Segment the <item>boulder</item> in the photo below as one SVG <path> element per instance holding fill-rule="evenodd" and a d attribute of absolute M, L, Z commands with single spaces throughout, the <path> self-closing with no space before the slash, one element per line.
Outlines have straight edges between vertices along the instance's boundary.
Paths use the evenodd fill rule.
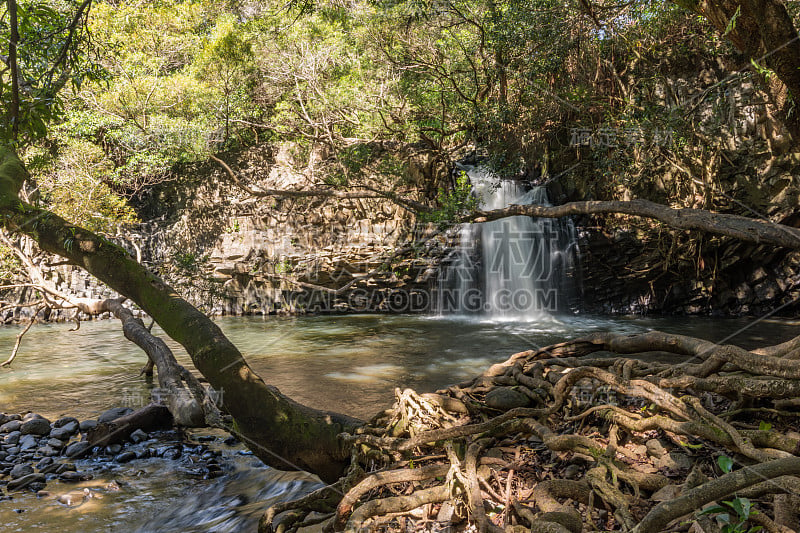
<path fill-rule="evenodd" d="M 47 435 L 51 432 L 50 422 L 43 418 L 31 418 L 21 424 L 20 430 L 23 435 L 35 435 L 42 436 Z"/>

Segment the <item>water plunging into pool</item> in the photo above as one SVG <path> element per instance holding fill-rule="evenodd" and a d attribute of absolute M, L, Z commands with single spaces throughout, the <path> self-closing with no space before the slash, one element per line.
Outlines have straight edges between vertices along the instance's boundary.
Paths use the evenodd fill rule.
<path fill-rule="evenodd" d="M 579 290 L 579 258 L 575 227 L 570 219 L 538 219 L 522 216 L 517 216 L 479 224 L 465 224 L 459 229 L 458 245 L 443 264 L 437 289 L 436 312 L 438 316 L 470 316 L 503 321 L 538 321 L 547 319 L 555 313 L 570 311 L 575 305 Z M 499 209 L 513 205 L 550 205 L 545 187 L 529 187 L 522 181 L 502 179 L 485 167 L 464 167 L 482 211 Z"/>

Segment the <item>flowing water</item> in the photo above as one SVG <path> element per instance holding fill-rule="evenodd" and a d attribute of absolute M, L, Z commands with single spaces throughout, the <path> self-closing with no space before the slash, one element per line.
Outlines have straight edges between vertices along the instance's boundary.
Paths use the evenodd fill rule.
<path fill-rule="evenodd" d="M 574 307 L 579 290 L 579 259 L 575 226 L 569 218 L 549 219 L 536 219 L 524 216 L 517 216 L 479 224 L 465 224 L 460 229 L 458 246 L 446 261 L 440 277 L 437 293 L 437 313 L 441 316 L 479 316 L 496 320 L 529 321 L 541 321 L 554 312 L 562 312 Z M 514 205 L 550 205 L 545 187 L 527 187 L 525 183 L 514 180 L 503 180 L 484 167 L 464 167 L 482 210 L 494 210 Z"/>
<path fill-rule="evenodd" d="M 800 322 L 774 319 L 765 320 L 684 318 L 656 319 L 639 318 L 543 317 L 535 321 L 486 320 L 397 315 L 353 315 L 286 318 L 233 318 L 219 320 L 221 327 L 241 349 L 255 370 L 268 382 L 307 405 L 368 417 L 391 403 L 394 387 L 412 387 L 423 393 L 468 378 L 514 353 L 596 331 L 639 332 L 654 329 L 697 336 L 715 341 L 727 340 L 748 347 L 781 342 L 795 336 Z M 0 531 L 58 531 L 62 532 L 109 531 L 252 531 L 265 503 L 299 495 L 317 486 L 313 477 L 300 473 L 284 473 L 258 466 L 256 458 L 226 449 L 235 464 L 235 473 L 212 481 L 195 480 L 160 460 L 141 460 L 117 466 L 107 477 L 125 482 L 122 490 L 73 510 L 31 494 L 0 502 Z M 0 412 L 36 411 L 52 419 L 62 415 L 93 418 L 108 407 L 126 404 L 134 407 L 146 402 L 152 384 L 137 376 L 145 356 L 123 337 L 117 321 L 85 322 L 79 331 L 72 332 L 67 324 L 38 325 L 29 332 L 13 368 L 0 370 Z M 9 353 L 19 327 L 0 327 L 0 354 Z M 54 492 L 73 490 L 75 486 L 52 481 L 47 488 Z M 172 343 L 179 361 L 188 362 L 188 357 Z"/>

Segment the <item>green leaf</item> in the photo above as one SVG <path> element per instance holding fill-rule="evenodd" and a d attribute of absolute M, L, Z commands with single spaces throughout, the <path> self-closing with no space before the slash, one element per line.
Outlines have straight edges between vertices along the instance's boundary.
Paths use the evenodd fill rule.
<path fill-rule="evenodd" d="M 723 34 L 723 36 L 727 36 L 729 33 L 735 29 L 737 20 L 740 14 L 741 6 L 738 6 L 735 12 L 729 21 Z"/>
<path fill-rule="evenodd" d="M 704 509 L 698 513 L 698 516 L 726 512 L 728 509 L 720 505 L 715 505 Z"/>
<path fill-rule="evenodd" d="M 722 455 L 717 458 L 717 462 L 720 468 L 724 473 L 728 473 L 732 471 L 733 465 L 733 461 L 729 456 Z"/>

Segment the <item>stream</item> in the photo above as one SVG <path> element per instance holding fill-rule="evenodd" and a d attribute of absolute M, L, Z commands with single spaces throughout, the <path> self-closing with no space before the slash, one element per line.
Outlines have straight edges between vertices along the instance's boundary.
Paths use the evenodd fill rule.
<path fill-rule="evenodd" d="M 602 330 L 631 333 L 655 329 L 737 344 L 747 348 L 782 342 L 796 335 L 800 321 L 767 318 L 759 321 L 748 319 L 671 318 L 543 317 L 531 322 L 500 321 L 403 315 L 347 315 L 335 316 L 222 318 L 217 322 L 263 378 L 289 396 L 308 405 L 367 418 L 393 402 L 393 389 L 410 387 L 424 393 L 464 380 L 515 353 Z M 317 478 L 298 472 L 285 473 L 263 467 L 242 445 L 224 445 L 222 432 L 190 432 L 189 438 L 202 438 L 225 459 L 226 474 L 218 479 L 200 480 L 187 475 L 177 464 L 161 458 L 142 459 L 121 465 L 100 465 L 92 458 L 81 460 L 79 467 L 92 467 L 103 473 L 83 485 L 95 487 L 115 480 L 121 490 L 103 492 L 103 498 L 72 508 L 32 493 L 15 494 L 13 500 L 0 501 L 0 531 L 98 531 L 254 531 L 259 516 L 271 502 L 294 498 L 319 486 Z M 147 404 L 153 383 L 138 375 L 146 356 L 123 337 L 118 321 L 84 322 L 78 331 L 69 331 L 75 324 L 47 324 L 34 327 L 26 336 L 12 369 L 0 369 L 0 412 L 15 413 L 36 412 L 52 420 L 68 415 L 83 419 L 94 418 L 109 407 L 124 406 L 136 408 Z M 0 357 L 6 358 L 21 327 L 0 327 Z M 46 488 L 56 494 L 84 486 L 55 481 Z M 179 361 L 189 364 L 187 353 L 170 341 Z"/>

